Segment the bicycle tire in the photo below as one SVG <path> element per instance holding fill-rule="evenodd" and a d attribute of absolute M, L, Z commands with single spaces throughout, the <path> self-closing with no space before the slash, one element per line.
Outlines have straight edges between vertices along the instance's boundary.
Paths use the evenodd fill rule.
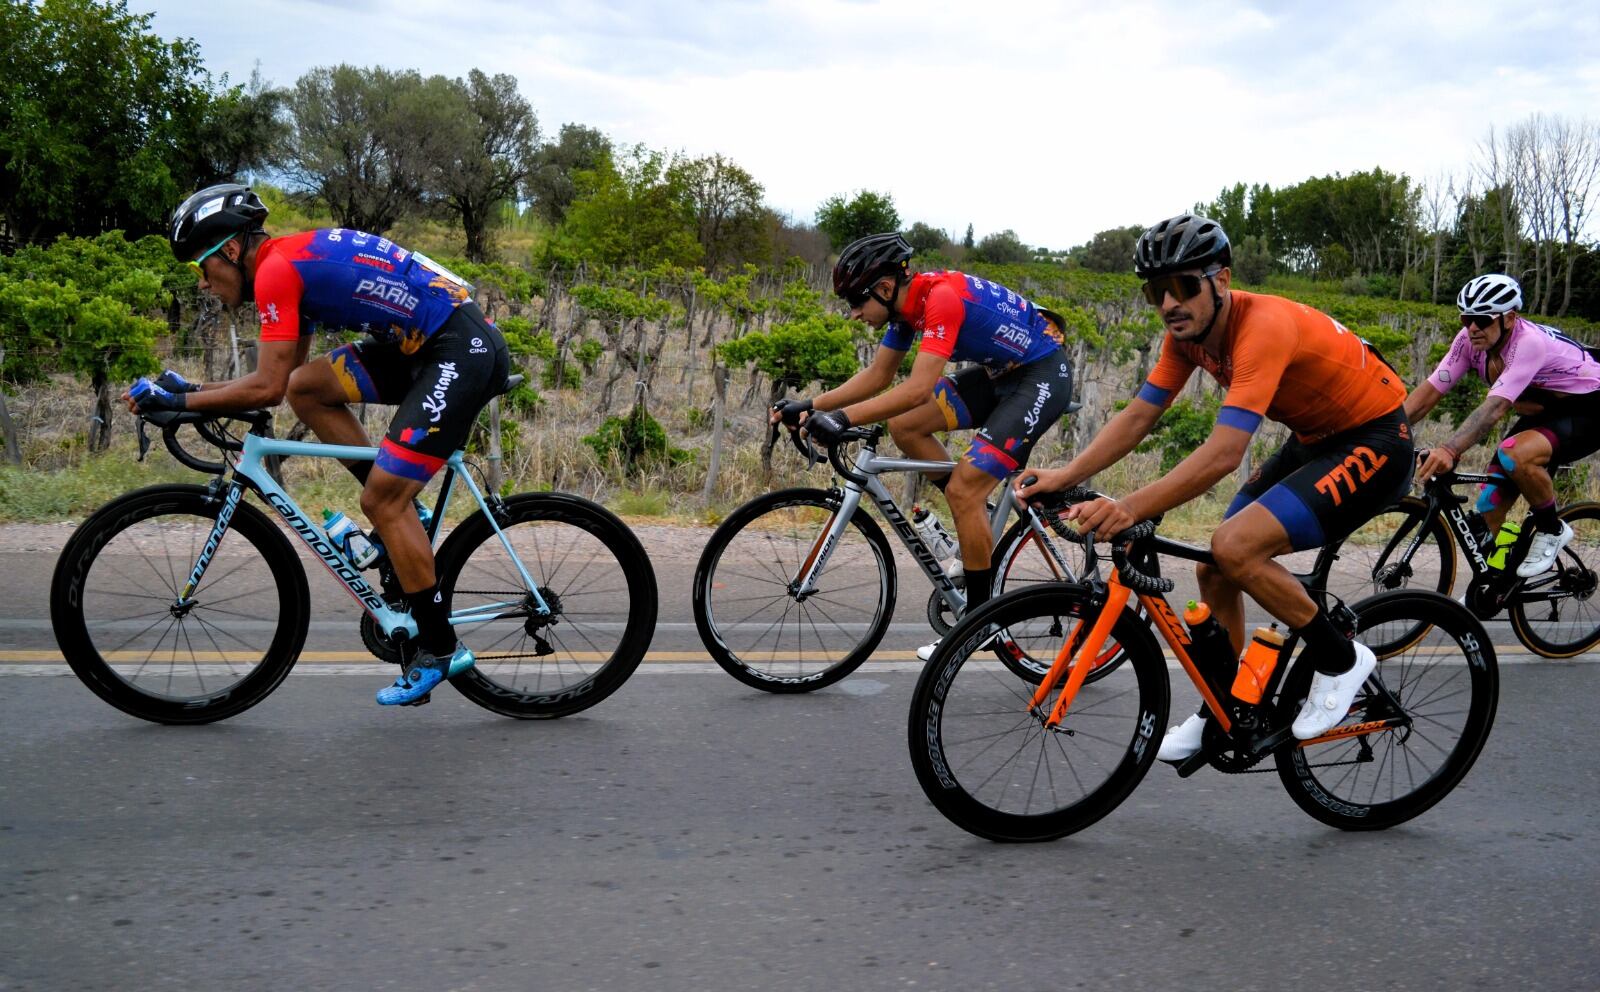
<path fill-rule="evenodd" d="M 992 560 L 995 568 L 994 597 L 1044 581 L 1072 581 L 1081 577 L 1085 567 L 1085 555 L 1080 544 L 1061 540 L 1053 542 L 1058 549 L 1064 546 L 1075 549 L 1076 568 L 1073 576 L 1051 579 L 1034 577 L 1018 571 L 1017 564 L 1027 553 L 1031 544 L 1045 560 L 1038 573 L 1053 569 L 1055 564 L 1048 551 L 1038 547 L 1036 535 L 1026 519 L 1016 519 L 995 546 Z M 1018 653 L 997 650 L 996 655 L 1020 676 L 1038 684 L 1049 669 L 1054 658 L 1036 658 L 1025 652 Z M 1112 647 L 1103 652 L 1085 678 L 1086 685 L 1107 676 L 1126 660 L 1124 653 Z M 1069 559 L 1069 567 L 1075 563 Z"/>
<path fill-rule="evenodd" d="M 1397 590 L 1370 597 L 1354 605 L 1359 634 L 1391 623 L 1403 628 L 1422 625 L 1429 635 L 1438 633 L 1438 645 L 1415 643 L 1380 659 L 1375 673 L 1411 720 L 1411 725 L 1319 744 L 1288 741 L 1274 753 L 1279 778 L 1297 806 L 1323 823 L 1349 831 L 1385 829 L 1418 816 L 1443 799 L 1473 766 L 1492 728 L 1498 697 L 1498 672 L 1493 646 L 1481 623 L 1463 605 L 1431 591 Z M 1310 680 L 1310 671 L 1296 663 L 1278 700 L 1278 720 L 1292 721 Z M 1352 706 L 1353 714 L 1376 704 L 1370 679 Z M 1457 738 L 1446 748 L 1437 739 L 1459 722 Z M 1418 767 L 1427 774 L 1418 781 Z"/>
<path fill-rule="evenodd" d="M 531 595 L 485 513 L 480 509 L 457 526 L 441 546 L 436 559 L 440 588 L 453 615 L 504 596 L 518 596 L 519 604 L 488 622 L 457 626 L 460 639 L 475 651 L 476 665 L 450 681 L 464 697 L 493 712 L 522 719 L 550 719 L 569 715 L 596 705 L 621 687 L 642 662 L 653 636 L 659 604 L 654 570 L 642 545 L 626 524 L 601 506 L 571 494 L 524 493 L 501 500 L 498 524 L 554 613 L 549 619 L 534 618 Z M 620 612 L 613 600 L 626 596 L 622 624 L 609 619 Z"/>
<path fill-rule="evenodd" d="M 1060 616 L 1092 622 L 1086 586 L 1067 583 L 1034 585 L 987 602 L 960 621 L 939 646 L 921 674 L 911 700 L 907 744 L 919 784 L 939 813 L 967 832 L 999 842 L 1044 842 L 1084 829 L 1110 813 L 1132 792 L 1156 759 L 1158 731 L 1166 725 L 1171 689 L 1163 656 L 1147 623 L 1126 607 L 1111 630 L 1128 662 L 1112 677 L 1082 688 L 1058 730 L 1046 730 L 1041 719 L 1027 710 L 1036 685 L 986 657 L 991 650 L 984 646 L 996 627 L 1017 633 L 1051 627 Z M 1104 774 L 1092 787 L 1083 781 L 1097 766 Z M 1070 800 L 1057 792 L 1066 792 L 1074 783 L 1082 795 Z M 1059 688 L 1043 704 L 1046 713 Z M 1041 787 L 1049 796 L 1034 802 Z"/>
<path fill-rule="evenodd" d="M 1429 514 L 1427 502 L 1408 496 L 1385 508 L 1355 532 L 1338 541 L 1327 558 L 1326 573 L 1312 578 L 1308 585 L 1323 589 L 1347 604 L 1362 600 L 1379 593 L 1398 589 L 1419 588 L 1448 597 L 1454 585 L 1457 569 L 1455 546 L 1444 520 L 1438 514 Z M 1379 656 L 1398 653 L 1427 633 L 1425 625 L 1407 629 L 1397 629 L 1384 643 L 1368 643 Z M 1341 560 L 1355 567 L 1357 574 L 1346 581 L 1336 568 Z M 1421 539 L 1412 550 L 1412 536 L 1420 531 Z M 1372 539 L 1363 543 L 1362 535 Z"/>
<path fill-rule="evenodd" d="M 896 594 L 896 565 L 886 536 L 862 507 L 858 507 L 820 578 L 814 599 L 827 605 L 830 594 L 877 587 L 877 599 L 865 610 L 855 611 L 865 619 L 847 621 L 862 628 L 860 638 L 836 620 L 827 632 L 808 616 L 807 601 L 797 601 L 786 587 L 842 502 L 838 492 L 796 487 L 762 495 L 740 506 L 714 531 L 697 564 L 692 587 L 693 615 L 704 646 L 722 669 L 746 686 L 778 694 L 806 693 L 832 685 L 856 670 L 877 648 L 893 616 Z M 753 558 L 746 573 L 726 561 L 728 555 Z M 807 633 L 816 641 L 816 655 L 809 662 L 805 655 Z M 726 591 L 742 593 L 764 586 L 774 587 L 770 594 L 722 595 Z M 762 613 L 752 639 L 741 628 Z M 791 613 L 796 653 L 786 650 Z M 865 547 L 845 546 L 852 529 Z M 772 649 L 764 649 L 773 630 Z M 766 624 L 770 612 L 779 615 Z M 761 604 L 748 611 L 749 602 Z"/>
<path fill-rule="evenodd" d="M 1509 615 L 1514 633 L 1522 644 L 1543 657 L 1554 659 L 1572 658 L 1600 644 L 1600 598 L 1596 595 L 1600 577 L 1600 503 L 1584 502 L 1569 505 L 1558 515 L 1574 529 L 1574 538 L 1557 557 L 1553 572 L 1530 578 L 1510 606 Z M 1561 620 L 1562 603 L 1578 604 L 1582 618 L 1576 622 Z M 1555 639 L 1542 627 L 1548 622 L 1558 633 L 1565 622 L 1577 635 L 1569 639 Z M 1553 587 L 1559 595 L 1533 600 L 1521 598 Z"/>
<path fill-rule="evenodd" d="M 202 486 L 162 485 L 130 492 L 107 503 L 74 532 L 58 560 L 51 583 L 51 616 L 57 642 L 74 674 L 100 698 L 133 717 L 164 724 L 203 724 L 233 716 L 260 702 L 282 682 L 299 657 L 309 626 L 309 591 L 301 563 L 282 531 L 261 511 L 241 500 L 232 505 L 229 527 L 187 609 L 173 611 L 179 591 L 226 502 Z M 276 590 L 276 616 L 252 590 L 236 591 L 247 582 Z M 245 639 L 246 625 L 260 623 L 273 625 L 263 647 Z M 245 624 L 234 618 L 244 614 L 209 604 L 227 601 L 254 605 Z M 111 619 L 103 614 L 113 609 L 148 609 L 144 614 Z M 119 571 L 117 558 L 142 559 L 133 575 Z M 171 552 L 174 533 L 187 519 L 191 529 Z M 120 636 L 130 623 L 136 628 L 152 616 L 157 619 L 125 640 Z M 167 654 L 165 681 L 151 668 L 162 665 L 157 654 Z M 144 659 L 135 657 L 153 632 L 156 639 Z M 153 601 L 145 604 L 114 605 L 126 599 Z M 130 654 L 126 647 L 141 637 L 144 643 Z M 260 561 L 244 553 L 242 542 L 247 542 Z M 120 537 L 126 538 L 108 554 L 106 549 Z M 208 645 L 213 651 L 195 651 L 196 643 Z M 150 553 L 156 543 L 162 544 L 160 556 Z M 180 691 L 193 679 L 193 692 Z M 208 667 L 214 681 L 206 685 Z"/>

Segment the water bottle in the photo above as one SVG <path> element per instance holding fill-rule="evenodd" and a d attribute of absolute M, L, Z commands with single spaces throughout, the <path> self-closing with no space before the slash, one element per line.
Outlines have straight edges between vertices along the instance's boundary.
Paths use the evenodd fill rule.
<path fill-rule="evenodd" d="M 1270 627 L 1258 627 L 1239 666 L 1232 688 L 1232 694 L 1236 699 L 1253 704 L 1259 703 L 1276 666 L 1285 638 L 1274 622 Z"/>
<path fill-rule="evenodd" d="M 1214 688 L 1219 690 L 1232 674 L 1236 662 L 1229 633 L 1215 617 L 1206 603 L 1189 600 L 1184 613 L 1184 620 L 1189 629 L 1190 639 L 1189 654 Z"/>
<path fill-rule="evenodd" d="M 379 552 L 358 525 L 340 511 L 333 511 L 325 508 L 323 512 L 323 527 L 329 539 L 356 568 L 365 569 L 377 561 Z"/>
<path fill-rule="evenodd" d="M 955 556 L 956 544 L 942 526 L 937 516 L 921 506 L 914 506 L 912 520 L 927 545 L 938 560 L 943 561 Z"/>
<path fill-rule="evenodd" d="M 1487 557 L 1487 563 L 1490 568 L 1503 570 L 1510 552 L 1520 538 L 1521 530 L 1520 523 L 1515 521 L 1507 520 L 1496 534 L 1493 547 Z"/>

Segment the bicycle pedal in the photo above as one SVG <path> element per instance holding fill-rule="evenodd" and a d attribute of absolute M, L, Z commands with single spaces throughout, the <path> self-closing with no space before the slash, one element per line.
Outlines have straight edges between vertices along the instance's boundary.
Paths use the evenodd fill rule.
<path fill-rule="evenodd" d="M 1201 768 L 1207 765 L 1210 757 L 1205 748 L 1202 747 L 1199 751 L 1180 762 L 1167 762 L 1174 766 L 1180 778 L 1186 778 L 1191 776 Z"/>
<path fill-rule="evenodd" d="M 405 706 L 421 706 L 431 702 L 431 692 L 430 692 L 414 700 L 399 704 Z"/>

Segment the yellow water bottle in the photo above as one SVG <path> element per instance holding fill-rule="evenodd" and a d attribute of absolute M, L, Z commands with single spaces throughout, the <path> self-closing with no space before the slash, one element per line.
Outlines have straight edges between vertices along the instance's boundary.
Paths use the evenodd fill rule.
<path fill-rule="evenodd" d="M 1488 566 L 1495 569 L 1504 569 L 1508 555 L 1520 536 L 1520 522 L 1506 520 L 1496 535 L 1493 548 L 1487 559 Z"/>
<path fill-rule="evenodd" d="M 1285 638 L 1274 622 L 1270 627 L 1258 627 L 1245 653 L 1237 672 L 1231 691 L 1235 698 L 1250 704 L 1258 704 L 1275 669 Z"/>

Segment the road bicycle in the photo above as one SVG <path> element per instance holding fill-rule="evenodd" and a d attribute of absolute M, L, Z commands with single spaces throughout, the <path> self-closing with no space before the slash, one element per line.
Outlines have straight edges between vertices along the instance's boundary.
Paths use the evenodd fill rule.
<path fill-rule="evenodd" d="M 361 607 L 360 635 L 369 652 L 381 660 L 404 665 L 411 657 L 416 629 L 386 555 L 375 577 L 356 568 L 275 479 L 269 467 L 287 456 L 373 461 L 378 449 L 274 439 L 270 410 L 224 415 L 184 412 L 145 414 L 177 461 L 217 477 L 207 485 L 157 485 L 114 498 L 77 529 L 59 557 L 51 588 L 51 615 L 58 643 L 73 672 L 102 699 L 132 716 L 167 724 L 207 723 L 235 715 L 260 702 L 284 680 L 301 653 L 308 632 L 311 602 L 304 568 L 284 529 L 243 497 L 250 492 L 267 505 Z M 608 510 L 572 494 L 526 493 L 502 497 L 479 487 L 459 450 L 448 459 L 428 532 L 451 623 L 476 657 L 476 666 L 449 680 L 466 698 L 497 713 L 520 718 L 556 718 L 591 707 L 618 689 L 642 660 L 656 625 L 657 591 L 651 562 L 634 534 Z M 439 543 L 447 510 L 459 484 L 478 506 Z M 193 452 L 187 426 L 222 458 L 211 461 Z"/>
<path fill-rule="evenodd" d="M 1490 475 L 1448 472 L 1436 475 L 1424 485 L 1422 497 L 1406 496 L 1344 542 L 1347 547 L 1363 546 L 1362 565 L 1352 570 L 1370 592 L 1408 587 L 1429 589 L 1452 596 L 1459 570 L 1456 547 L 1469 570 L 1462 602 L 1481 620 L 1494 620 L 1504 611 L 1519 642 L 1545 658 L 1571 658 L 1600 644 L 1600 512 L 1600 503 L 1585 501 L 1567 504 L 1558 515 L 1574 529 L 1574 538 L 1561 552 L 1550 570 L 1529 578 L 1517 577 L 1516 568 L 1525 557 L 1534 531 L 1525 521 L 1521 535 L 1499 566 L 1490 565 L 1485 545 L 1494 541 L 1480 513 L 1467 506 L 1468 498 L 1455 491 L 1458 486 L 1484 484 Z"/>
<path fill-rule="evenodd" d="M 886 536 L 868 512 L 862 497 L 869 497 L 933 587 L 925 611 L 931 628 L 942 636 L 965 607 L 965 596 L 880 479 L 884 474 L 912 472 L 947 473 L 956 462 L 879 457 L 883 426 L 852 428 L 824 455 L 792 431 L 790 437 L 810 464 L 830 463 L 844 485 L 830 488 L 790 488 L 759 496 L 734 510 L 713 533 L 698 562 L 692 589 L 694 618 L 704 645 L 718 665 L 743 684 L 774 693 L 808 692 L 836 683 L 858 668 L 875 650 L 893 617 L 898 590 L 897 567 Z M 1018 499 L 1007 480 L 990 511 L 996 592 L 1033 582 L 1075 579 L 1081 567 L 1068 554 L 1081 555 L 1080 546 L 1057 541 L 1032 507 Z M 1040 678 L 1051 662 L 999 642 L 995 648 L 1007 664 Z M 1109 672 L 1119 661 L 1114 652 L 1099 660 L 1101 672 Z M 843 447 L 861 443 L 853 462 L 843 460 Z"/>
<path fill-rule="evenodd" d="M 1200 694 L 1206 719 L 1201 750 L 1177 766 L 1182 777 L 1208 765 L 1226 773 L 1248 772 L 1270 755 L 1283 785 L 1299 807 L 1323 823 L 1349 830 L 1380 830 L 1411 819 L 1440 801 L 1472 767 L 1492 727 L 1498 696 L 1497 658 L 1482 625 L 1464 606 L 1436 592 L 1406 589 L 1382 593 L 1349 605 L 1323 595 L 1336 626 L 1374 649 L 1380 660 L 1342 723 L 1315 740 L 1297 741 L 1290 731 L 1314 672 L 1291 633 L 1258 705 L 1232 697 L 1233 659 L 1195 659 L 1190 638 L 1163 594 L 1173 588 L 1171 580 L 1151 574 L 1158 554 L 1214 564 L 1210 551 L 1158 537 L 1148 520 L 1112 539 L 1112 578 L 1102 581 L 1092 535 L 1086 535 L 1086 574 L 1080 582 L 1039 584 L 999 597 L 964 617 L 943 640 L 919 678 L 910 707 L 908 743 L 918 782 L 938 810 L 963 829 L 1000 842 L 1050 840 L 1089 827 L 1124 801 L 1153 764 L 1168 714 L 1170 688 L 1167 663 L 1151 629 L 1157 630 Z M 982 648 L 998 630 L 1054 662 L 1041 681 L 1021 678 Z M 1096 684 L 1087 682 L 1087 664 L 1111 644 L 1119 646 L 1126 662 Z M 1315 572 L 1325 575 L 1333 554 L 1326 550 Z M 1073 502 L 1094 496 L 1081 490 L 1068 495 Z"/>

